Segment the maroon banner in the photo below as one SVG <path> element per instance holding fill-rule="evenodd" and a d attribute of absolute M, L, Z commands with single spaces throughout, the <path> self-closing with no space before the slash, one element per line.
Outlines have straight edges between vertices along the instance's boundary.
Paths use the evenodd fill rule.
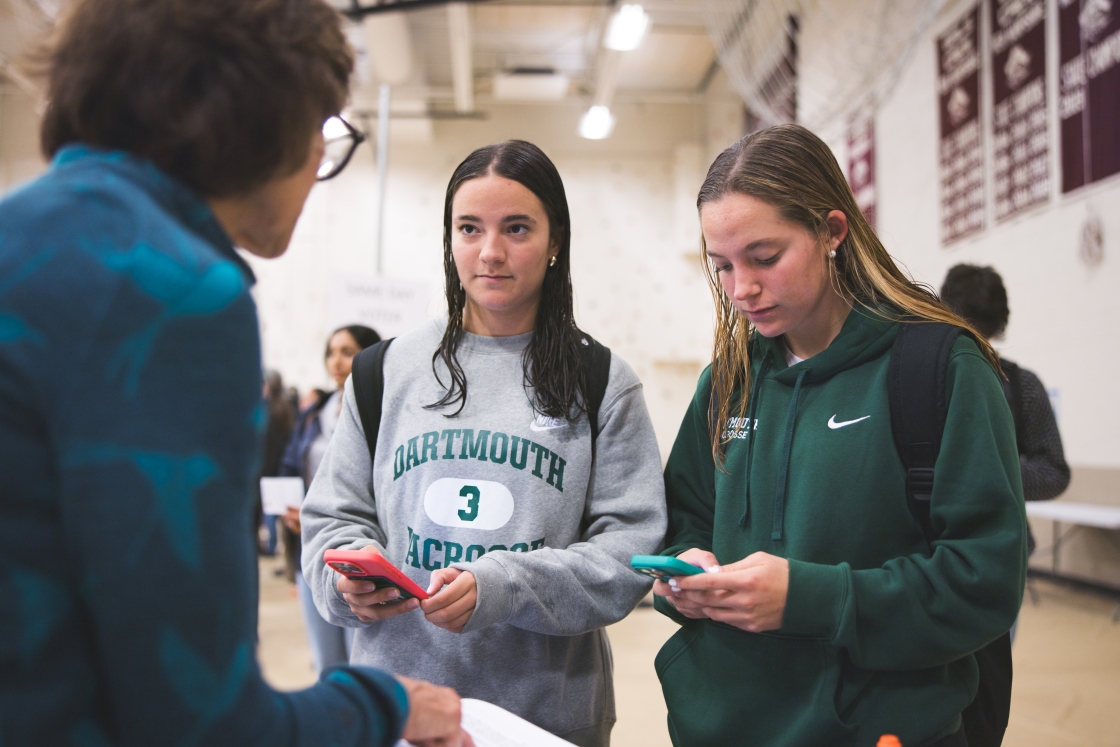
<path fill-rule="evenodd" d="M 979 6 L 975 6 L 937 39 L 940 134 L 940 192 L 942 241 L 947 244 L 983 229 L 985 207 L 983 157 L 979 109 Z"/>
<path fill-rule="evenodd" d="M 863 215 L 874 230 L 876 223 L 875 149 L 874 132 L 874 119 L 870 116 L 853 119 L 849 126 L 848 149 L 849 160 L 848 179 L 856 201 Z"/>
<path fill-rule="evenodd" d="M 1046 0 L 988 0 L 991 37 L 990 45 L 993 85 L 992 128 L 993 136 L 995 217 L 998 222 L 1027 208 L 1048 201 L 1050 193 L 1049 139 L 1046 92 L 1045 30 Z"/>
<path fill-rule="evenodd" d="M 1062 192 L 1068 192 L 1120 172 L 1120 4 L 1106 0 L 1059 0 L 1059 108 L 1062 154 Z"/>

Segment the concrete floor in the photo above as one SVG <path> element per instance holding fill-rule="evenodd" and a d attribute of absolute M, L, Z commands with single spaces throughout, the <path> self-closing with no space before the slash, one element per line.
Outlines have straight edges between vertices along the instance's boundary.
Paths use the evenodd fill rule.
<path fill-rule="evenodd" d="M 1111 623 L 1112 602 L 1042 582 L 1035 584 L 1040 597 L 1038 606 L 1025 602 L 1015 645 L 1015 682 L 1010 726 L 1003 744 L 1007 747 L 1120 747 L 1120 624 Z M 640 608 L 609 630 L 614 656 L 618 722 L 612 734 L 612 747 L 669 747 L 663 699 L 653 667 L 654 654 L 677 626 L 649 608 Z M 266 558 L 261 563 L 260 656 L 265 678 L 275 687 L 286 690 L 303 688 L 315 682 L 294 588 L 273 571 L 281 567 L 280 561 Z"/>

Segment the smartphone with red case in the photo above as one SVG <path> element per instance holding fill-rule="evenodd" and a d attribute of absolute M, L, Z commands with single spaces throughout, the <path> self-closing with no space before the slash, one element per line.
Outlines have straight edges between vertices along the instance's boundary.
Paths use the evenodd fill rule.
<path fill-rule="evenodd" d="M 397 588 L 401 595 L 398 602 L 411 598 L 428 599 L 430 595 L 398 569 L 381 554 L 367 551 L 339 550 L 327 550 L 324 554 L 324 562 L 334 570 L 350 579 L 372 581 L 377 589 L 392 587 Z"/>

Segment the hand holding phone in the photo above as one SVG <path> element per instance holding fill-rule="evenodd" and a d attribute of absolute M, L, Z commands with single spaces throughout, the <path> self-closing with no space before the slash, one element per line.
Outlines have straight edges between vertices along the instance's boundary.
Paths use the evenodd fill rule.
<path fill-rule="evenodd" d="M 413 611 L 419 607 L 419 599 L 428 599 L 428 593 L 413 582 L 386 559 L 375 548 L 371 547 L 357 551 L 329 550 L 324 554 L 324 562 L 342 575 L 337 584 L 337 588 L 353 613 L 363 622 L 375 622 Z"/>

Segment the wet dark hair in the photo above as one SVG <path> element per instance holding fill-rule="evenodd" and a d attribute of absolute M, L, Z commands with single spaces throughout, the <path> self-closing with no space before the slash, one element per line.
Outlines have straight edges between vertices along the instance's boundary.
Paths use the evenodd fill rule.
<path fill-rule="evenodd" d="M 467 380 L 457 357 L 457 349 L 464 335 L 463 316 L 467 295 L 461 284 L 452 251 L 452 205 L 455 194 L 465 182 L 492 174 L 521 183 L 540 200 L 548 217 L 550 244 L 557 248 L 556 264 L 546 270 L 533 336 L 523 355 L 524 386 L 533 388 L 533 408 L 544 416 L 574 420 L 585 410 L 580 360 L 582 335 L 575 324 L 572 284 L 570 273 L 570 217 L 563 183 L 555 166 L 541 149 L 529 142 L 511 140 L 475 150 L 455 169 L 446 190 L 444 212 L 444 254 L 445 288 L 449 319 L 444 335 L 433 357 L 433 371 L 442 385 L 437 364 L 441 359 L 452 377 L 443 397 L 427 407 L 434 409 L 458 405 L 448 417 L 458 415 L 467 403 Z"/>
<path fill-rule="evenodd" d="M 148 160 L 205 198 L 242 195 L 269 181 L 295 173 L 307 161 L 312 136 L 327 117 L 338 113 L 347 99 L 353 56 L 341 30 L 339 14 L 320 0 L 78 0 L 68 12 L 52 41 L 34 56 L 31 63 L 48 80 L 47 103 L 40 130 L 42 151 L 49 157 L 68 144 L 78 143 L 109 150 L 123 150 Z"/>
<path fill-rule="evenodd" d="M 340 332 L 348 332 L 360 349 L 358 350 L 363 350 L 382 340 L 378 333 L 373 329 L 363 325 L 347 325 L 334 330 L 328 337 L 326 348 L 324 354 L 324 359 L 330 356 L 330 341 L 334 336 Z"/>
<path fill-rule="evenodd" d="M 1009 316 L 1008 298 L 1001 276 L 991 267 L 984 267 L 966 264 L 958 264 L 949 269 L 940 291 L 941 300 L 963 317 L 988 339 L 997 337 L 1005 331 Z"/>

